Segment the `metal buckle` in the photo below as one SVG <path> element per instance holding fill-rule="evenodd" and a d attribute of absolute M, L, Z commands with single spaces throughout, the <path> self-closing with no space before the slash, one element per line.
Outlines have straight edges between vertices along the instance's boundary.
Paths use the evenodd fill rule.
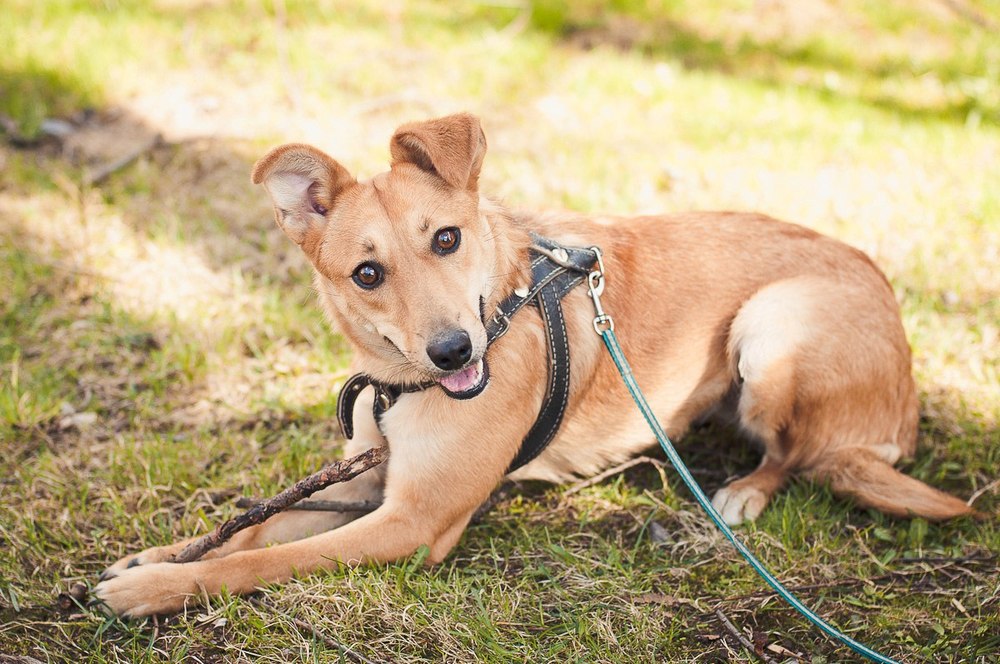
<path fill-rule="evenodd" d="M 605 332 L 614 330 L 614 321 L 612 317 L 606 314 L 602 314 L 594 318 L 593 325 L 596 333 L 602 336 Z"/>
<path fill-rule="evenodd" d="M 593 246 L 588 249 L 595 254 L 598 265 L 598 271 L 603 275 L 605 271 L 605 267 L 603 263 L 603 256 L 602 252 L 599 247 Z"/>
<path fill-rule="evenodd" d="M 510 323 L 510 317 L 506 314 L 498 307 L 497 312 L 492 318 L 492 322 L 498 326 L 494 331 L 492 338 L 494 341 L 500 338 L 508 331 Z"/>
<path fill-rule="evenodd" d="M 602 337 L 605 332 L 614 330 L 614 322 L 611 316 L 604 312 L 600 298 L 604 291 L 605 285 L 604 266 L 601 250 L 597 246 L 589 248 L 595 254 L 598 266 L 596 270 L 591 271 L 588 276 L 589 294 L 593 301 L 596 315 L 593 321 L 593 326 L 597 334 Z"/>

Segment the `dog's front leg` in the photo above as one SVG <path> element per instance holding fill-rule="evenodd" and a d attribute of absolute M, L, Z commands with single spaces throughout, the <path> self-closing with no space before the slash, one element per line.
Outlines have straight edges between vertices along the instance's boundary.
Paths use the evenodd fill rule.
<path fill-rule="evenodd" d="M 297 573 L 304 574 L 338 565 L 393 561 L 413 554 L 421 545 L 429 547 L 428 563 L 440 562 L 457 542 L 476 507 L 485 499 L 501 477 L 515 450 L 523 423 L 512 417 L 492 432 L 493 445 L 483 445 L 477 458 L 468 458 L 470 432 L 462 427 L 446 431 L 436 423 L 428 429 L 446 438 L 428 438 L 411 426 L 410 436 L 390 437 L 391 454 L 388 462 L 384 503 L 378 510 L 334 530 L 304 539 L 264 548 L 233 552 L 226 556 L 184 564 L 160 563 L 127 568 L 99 584 L 94 594 L 118 615 L 139 616 L 177 611 L 202 596 L 218 594 L 224 588 L 233 593 L 248 593 L 265 584 L 284 581 Z"/>
<path fill-rule="evenodd" d="M 269 583 L 285 581 L 297 573 L 307 573 L 341 564 L 395 560 L 411 554 L 424 544 L 436 545 L 436 529 L 412 510 L 385 505 L 374 512 L 335 530 L 303 539 L 266 548 L 234 552 L 226 556 L 183 564 L 159 563 L 124 569 L 97 585 L 95 595 L 114 613 L 128 617 L 177 612 L 205 595 L 217 595 L 225 588 L 231 593 L 244 594 Z"/>
<path fill-rule="evenodd" d="M 357 517 L 359 513 L 345 513 L 290 510 L 273 516 L 265 522 L 238 532 L 231 539 L 203 555 L 205 559 L 220 557 L 233 552 L 291 541 L 337 528 Z M 385 474 L 385 465 L 372 469 L 347 482 L 333 485 L 313 495 L 313 499 L 340 501 L 381 501 Z M 344 457 L 348 458 L 361 453 L 372 447 L 386 444 L 372 414 L 373 391 L 369 389 L 358 397 L 354 415 L 355 435 L 345 446 Z M 139 553 L 126 556 L 109 566 L 101 575 L 102 580 L 128 568 L 170 561 L 188 544 L 198 538 L 192 537 L 168 545 L 149 548 Z"/>

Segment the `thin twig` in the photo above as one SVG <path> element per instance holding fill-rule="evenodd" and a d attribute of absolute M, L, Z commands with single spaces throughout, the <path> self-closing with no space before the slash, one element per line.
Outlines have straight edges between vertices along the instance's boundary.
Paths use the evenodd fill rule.
<path fill-rule="evenodd" d="M 370 513 L 383 504 L 377 501 L 344 501 L 322 500 L 301 500 L 303 501 L 287 506 L 287 510 L 312 511 L 320 511 L 358 513 Z M 267 499 L 252 497 L 240 497 L 234 505 L 238 508 L 251 508 L 266 502 Z"/>
<path fill-rule="evenodd" d="M 715 614 L 727 632 L 737 639 L 742 646 L 750 653 L 755 655 L 767 664 L 771 664 L 773 660 L 761 652 L 758 652 L 750 641 L 745 635 L 740 632 L 726 615 L 721 608 L 716 608 Z"/>
<path fill-rule="evenodd" d="M 283 616 L 290 620 L 299 630 L 308 633 L 316 639 L 322 641 L 328 648 L 336 650 L 340 652 L 346 657 L 361 664 L 378 664 L 375 662 L 365 657 L 348 646 L 337 641 L 319 631 L 316 627 L 300 619 L 290 616 Z M 281 612 L 278 608 L 261 599 L 254 597 L 250 597 L 246 600 L 262 609 Z"/>
<path fill-rule="evenodd" d="M 162 142 L 162 135 L 156 134 L 155 136 L 119 158 L 93 170 L 88 172 L 83 179 L 83 184 L 87 186 L 92 186 L 100 183 L 116 172 L 126 167 L 141 156 L 159 146 Z"/>
<path fill-rule="evenodd" d="M 584 489 L 599 483 L 608 478 L 635 466 L 646 463 L 653 465 L 661 469 L 665 467 L 664 462 L 650 457 L 640 456 L 618 465 L 573 485 L 562 494 L 565 496 L 570 496 Z"/>
<path fill-rule="evenodd" d="M 966 504 L 971 507 L 978 498 L 987 492 L 1000 485 L 1000 477 L 992 482 L 981 488 L 972 494 Z"/>
<path fill-rule="evenodd" d="M 182 563 L 195 561 L 208 551 L 219 546 L 241 530 L 260 523 L 293 504 L 334 483 L 346 481 L 384 462 L 388 457 L 389 452 L 386 446 L 372 448 L 363 453 L 349 459 L 334 462 L 273 497 L 258 504 L 242 514 L 221 524 L 212 532 L 190 543 L 174 558 L 173 562 Z"/>
<path fill-rule="evenodd" d="M 510 491 L 514 484 L 510 482 L 503 482 L 500 486 L 495 489 L 490 495 L 475 511 L 469 522 L 475 524 L 479 523 L 495 506 L 509 495 Z"/>

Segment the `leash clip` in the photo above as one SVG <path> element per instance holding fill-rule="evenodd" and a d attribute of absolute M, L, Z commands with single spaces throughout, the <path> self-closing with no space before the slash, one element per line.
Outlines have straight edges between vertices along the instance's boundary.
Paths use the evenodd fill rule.
<path fill-rule="evenodd" d="M 500 338 L 508 331 L 510 323 L 510 318 L 508 314 L 504 313 L 498 305 L 497 311 L 492 318 L 492 322 L 496 325 L 492 337 L 492 342 Z"/>
<path fill-rule="evenodd" d="M 593 301 L 596 315 L 592 322 L 596 333 L 601 337 L 606 332 L 614 330 L 614 322 L 612 317 L 604 312 L 600 298 L 604 291 L 605 285 L 604 265 L 601 250 L 595 246 L 589 249 L 595 254 L 598 267 L 589 273 L 588 278 L 589 294 Z"/>

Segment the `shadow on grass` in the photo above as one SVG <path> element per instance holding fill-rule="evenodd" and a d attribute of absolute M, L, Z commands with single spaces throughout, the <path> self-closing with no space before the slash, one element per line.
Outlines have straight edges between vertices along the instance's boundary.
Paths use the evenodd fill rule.
<path fill-rule="evenodd" d="M 916 453 L 912 458 L 903 460 L 896 466 L 902 471 L 936 488 L 954 495 L 964 500 L 995 479 L 995 469 L 1000 467 L 1000 430 L 990 425 L 973 421 L 959 411 L 922 418 Z M 762 455 L 759 446 L 739 433 L 736 428 L 724 424 L 712 423 L 695 429 L 675 443 L 682 458 L 691 468 L 693 474 L 709 496 L 729 480 L 744 476 L 756 469 Z M 996 491 L 983 494 L 975 503 L 977 509 L 995 514 L 1000 504 Z M 688 493 L 671 469 L 672 482 L 684 495 Z M 642 472 L 650 487 L 658 482 L 649 472 Z M 813 485 L 818 489 L 829 494 L 828 490 L 819 485 Z M 656 458 L 666 458 L 656 450 Z"/>
<path fill-rule="evenodd" d="M 15 70 L 8 67 L 0 67 L 0 114 L 7 116 L 12 120 L 19 140 L 32 141 L 39 138 L 41 123 L 48 118 L 67 117 L 79 111 L 93 107 L 102 101 L 103 95 L 100 90 L 65 71 L 57 71 L 29 62 L 25 68 Z M 9 126 L 3 130 L 9 132 Z"/>
<path fill-rule="evenodd" d="M 558 2 L 541 2 L 536 4 L 531 23 L 532 29 L 584 50 L 600 46 L 609 46 L 651 57 L 670 58 L 688 69 L 710 71 L 754 81 L 773 88 L 793 87 L 811 91 L 821 100 L 859 102 L 911 120 L 941 120 L 965 124 L 973 113 L 984 123 L 1000 125 L 1000 100 L 989 92 L 989 73 L 966 70 L 964 62 L 938 60 L 918 65 L 912 58 L 895 55 L 850 52 L 843 46 L 836 46 L 832 37 L 804 40 L 758 39 L 749 29 L 737 39 L 723 39 L 703 34 L 689 22 L 657 11 L 641 20 L 609 12 L 574 11 Z M 895 82 L 913 83 L 927 74 L 933 76 L 947 89 L 928 99 L 926 95 L 906 95 Z M 970 67 L 988 67 L 990 63 L 971 62 Z"/>

